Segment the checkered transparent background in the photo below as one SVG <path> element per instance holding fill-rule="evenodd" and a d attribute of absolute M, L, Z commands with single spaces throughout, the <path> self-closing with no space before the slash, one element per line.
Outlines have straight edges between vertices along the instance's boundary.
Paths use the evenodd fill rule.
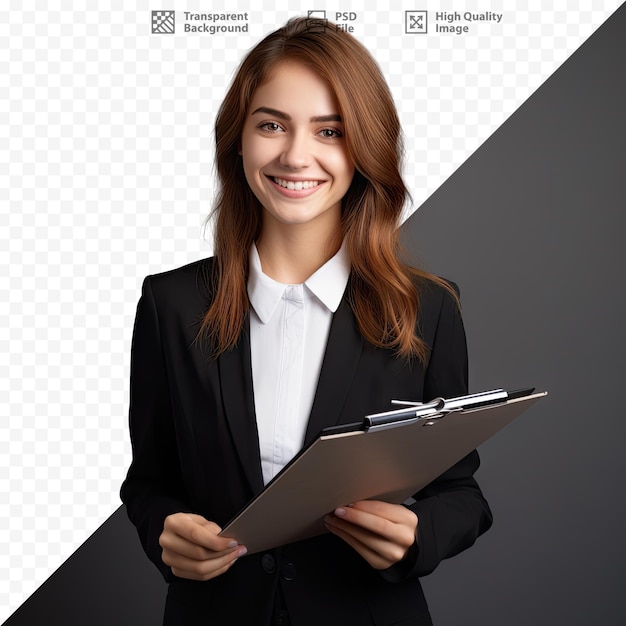
<path fill-rule="evenodd" d="M 478 22 L 464 36 L 433 34 L 433 11 L 442 9 L 435 1 L 391 2 L 391 8 L 377 8 L 375 0 L 345 3 L 293 2 L 288 13 L 267 0 L 210 3 L 212 11 L 249 11 L 249 32 L 236 35 L 182 33 L 183 11 L 208 11 L 202 2 L 70 2 L 25 0 L 4 11 L 0 23 L 0 238 L 0 386 L 0 621 L 7 617 L 120 505 L 118 490 L 130 460 L 127 421 L 129 351 L 135 310 L 143 277 L 209 255 L 210 243 L 203 238 L 202 226 L 213 196 L 212 131 L 214 115 L 238 60 L 260 37 L 290 17 L 314 9 L 357 11 L 355 34 L 378 58 L 394 93 L 407 137 L 406 177 L 417 207 L 620 5 L 616 2 L 552 2 L 547 9 L 540 1 L 449 5 L 445 10 L 504 11 L 501 24 Z M 151 35 L 151 10 L 176 9 L 177 34 Z M 405 10 L 429 10 L 429 35 L 404 35 Z"/>

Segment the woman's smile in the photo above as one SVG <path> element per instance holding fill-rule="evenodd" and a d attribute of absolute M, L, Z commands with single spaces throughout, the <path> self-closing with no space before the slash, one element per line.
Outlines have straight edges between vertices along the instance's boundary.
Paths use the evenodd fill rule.
<path fill-rule="evenodd" d="M 298 180 L 267 176 L 268 179 L 274 187 L 277 192 L 288 198 L 301 198 L 310 196 L 320 190 L 325 183 L 324 181 L 314 180 Z"/>

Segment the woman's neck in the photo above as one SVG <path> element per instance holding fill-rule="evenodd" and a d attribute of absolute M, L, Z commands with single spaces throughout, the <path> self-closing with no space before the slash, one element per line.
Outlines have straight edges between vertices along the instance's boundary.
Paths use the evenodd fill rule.
<path fill-rule="evenodd" d="M 318 269 L 337 253 L 342 243 L 342 237 L 339 229 L 331 235 L 320 236 L 306 228 L 293 228 L 287 229 L 262 229 L 261 235 L 256 243 L 263 272 L 278 282 L 289 284 L 300 284 L 304 282 Z"/>

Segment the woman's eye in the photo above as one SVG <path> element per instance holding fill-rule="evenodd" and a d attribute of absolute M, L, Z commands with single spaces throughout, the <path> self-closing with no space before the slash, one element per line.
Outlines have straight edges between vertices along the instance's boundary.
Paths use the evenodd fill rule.
<path fill-rule="evenodd" d="M 324 138 L 329 139 L 339 138 L 343 136 L 343 135 L 339 130 L 331 128 L 327 128 L 320 131 L 320 135 Z"/>
<path fill-rule="evenodd" d="M 277 132 L 283 129 L 281 127 L 279 124 L 272 122 L 265 122 L 260 125 L 259 128 L 271 132 Z"/>

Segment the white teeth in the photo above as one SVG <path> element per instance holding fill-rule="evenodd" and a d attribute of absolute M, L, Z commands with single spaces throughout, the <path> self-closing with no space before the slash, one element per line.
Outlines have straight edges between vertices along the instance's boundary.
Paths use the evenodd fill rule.
<path fill-rule="evenodd" d="M 275 177 L 273 177 L 274 182 L 284 188 L 291 190 L 297 190 L 308 189 L 316 186 L 319 184 L 318 181 L 289 181 Z"/>

